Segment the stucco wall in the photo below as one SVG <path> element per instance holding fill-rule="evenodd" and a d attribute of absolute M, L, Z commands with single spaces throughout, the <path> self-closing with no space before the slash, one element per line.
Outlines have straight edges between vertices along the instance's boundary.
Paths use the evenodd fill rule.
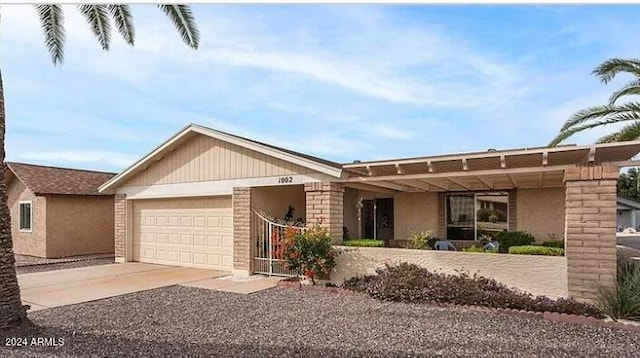
<path fill-rule="evenodd" d="M 374 274 L 376 268 L 384 267 L 385 263 L 392 264 L 403 262 L 409 262 L 434 271 L 450 274 L 456 274 L 456 270 L 465 270 L 472 274 L 476 272 L 483 276 L 492 278 L 509 286 L 538 295 L 546 295 L 552 297 L 564 297 L 568 295 L 567 272 L 567 261 L 565 257 L 475 253 L 387 248 L 351 248 L 338 246 L 343 252 L 337 257 L 337 265 L 331 275 L 331 281 L 335 284 L 340 284 L 346 279 L 359 275 Z"/>
<path fill-rule="evenodd" d="M 261 210 L 271 217 L 283 219 L 288 209 L 289 205 L 293 206 L 294 210 L 294 219 L 306 217 L 306 198 L 303 185 L 291 185 L 289 186 L 257 187 L 253 188 L 252 197 L 252 201 L 253 209 Z"/>
<path fill-rule="evenodd" d="M 25 185 L 14 177 L 8 184 L 8 204 L 12 218 L 11 223 L 14 252 L 19 254 L 43 257 L 46 256 L 46 200 L 44 197 L 36 197 L 32 192 L 27 189 Z M 19 229 L 19 201 L 32 201 L 32 216 L 33 224 L 31 232 L 21 232 Z"/>
<path fill-rule="evenodd" d="M 526 230 L 535 237 L 537 242 L 541 242 L 548 239 L 549 234 L 555 233 L 558 239 L 563 239 L 564 235 L 565 209 L 565 197 L 564 188 L 548 188 L 544 189 L 518 189 L 517 194 L 517 226 L 518 230 Z"/>
<path fill-rule="evenodd" d="M 417 232 L 431 230 L 433 235 L 437 235 L 438 217 L 438 193 L 434 192 L 428 193 L 401 193 L 394 195 L 394 239 L 399 240 L 407 239 L 411 231 Z"/>
<path fill-rule="evenodd" d="M 114 251 L 114 196 L 79 196 L 53 195 L 47 197 L 47 257 L 63 257 L 77 255 L 100 253 L 109 253 Z"/>

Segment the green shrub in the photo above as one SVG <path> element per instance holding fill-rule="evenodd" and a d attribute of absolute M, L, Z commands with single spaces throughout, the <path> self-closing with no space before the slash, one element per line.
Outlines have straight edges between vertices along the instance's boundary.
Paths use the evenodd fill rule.
<path fill-rule="evenodd" d="M 616 285 L 614 289 L 600 287 L 598 290 L 598 295 L 595 300 L 598 307 L 607 315 L 615 320 L 619 319 L 640 320 L 640 264 L 634 262 L 630 260 L 624 260 L 618 261 Z"/>
<path fill-rule="evenodd" d="M 564 249 L 557 248 L 553 247 L 549 247 L 532 245 L 525 245 L 523 246 L 511 246 L 508 251 L 509 254 L 532 255 L 557 256 L 564 256 Z"/>
<path fill-rule="evenodd" d="M 383 240 L 365 239 L 349 239 L 351 240 L 347 240 L 343 241 L 342 245 L 346 246 L 365 247 L 383 247 L 385 243 Z"/>
<path fill-rule="evenodd" d="M 432 238 L 432 232 L 429 230 L 421 232 L 411 232 L 408 239 L 407 244 L 407 248 L 412 249 L 420 249 L 427 250 L 432 249 L 430 242 Z"/>
<path fill-rule="evenodd" d="M 502 231 L 495 236 L 495 240 L 499 242 L 499 251 L 503 253 L 507 253 L 511 246 L 518 246 L 529 245 L 536 241 L 532 235 L 525 231 Z"/>
<path fill-rule="evenodd" d="M 601 313 L 596 307 L 570 299 L 562 298 L 555 300 L 545 296 L 534 296 L 530 294 L 510 289 L 505 285 L 494 280 L 476 275 L 471 276 L 464 272 L 459 275 L 450 275 L 442 273 L 435 273 L 413 264 L 403 263 L 397 266 L 387 266 L 376 271 L 377 275 L 351 278 L 343 284 L 343 288 L 364 293 L 383 301 L 410 302 L 417 303 L 440 302 L 467 305 L 471 305 L 543 312 L 547 311 L 552 312 L 602 317 Z"/>
<path fill-rule="evenodd" d="M 486 250 L 482 247 L 476 246 L 475 245 L 470 247 L 464 248 L 462 250 L 463 252 L 467 252 L 484 253 L 497 253 L 497 251 L 496 249 L 492 249 Z"/>
<path fill-rule="evenodd" d="M 547 247 L 552 247 L 557 248 L 564 249 L 564 240 L 547 240 L 542 243 L 542 246 Z"/>

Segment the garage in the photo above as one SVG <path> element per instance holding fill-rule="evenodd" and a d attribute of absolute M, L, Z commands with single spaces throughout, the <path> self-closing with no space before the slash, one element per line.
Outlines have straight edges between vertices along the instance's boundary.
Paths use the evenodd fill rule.
<path fill-rule="evenodd" d="M 224 270 L 231 270 L 233 266 L 233 234 L 232 203 L 231 196 L 217 196 L 211 197 L 167 199 L 133 200 L 133 261 L 170 265 L 197 267 Z"/>

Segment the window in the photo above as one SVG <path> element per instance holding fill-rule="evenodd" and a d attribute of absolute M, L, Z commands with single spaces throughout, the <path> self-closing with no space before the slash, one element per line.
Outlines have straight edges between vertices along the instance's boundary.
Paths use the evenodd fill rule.
<path fill-rule="evenodd" d="M 483 238 L 492 238 L 497 233 L 504 230 L 508 230 L 508 193 L 504 192 L 487 192 L 485 193 L 472 193 L 452 194 L 446 195 L 446 214 L 447 236 L 447 240 L 479 240 Z"/>
<path fill-rule="evenodd" d="M 19 202 L 19 227 L 20 231 L 31 232 L 32 230 L 32 202 L 29 201 L 25 202 Z"/>

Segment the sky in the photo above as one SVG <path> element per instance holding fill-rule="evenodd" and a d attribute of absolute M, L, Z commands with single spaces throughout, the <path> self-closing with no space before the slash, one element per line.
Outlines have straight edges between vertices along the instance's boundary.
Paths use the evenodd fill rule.
<path fill-rule="evenodd" d="M 26 5 L 1 5 L 0 60 L 5 89 L 7 122 L 7 160 L 120 172 L 192 122 L 338 162 L 407 157 L 499 149 L 544 146 L 556 135 L 563 122 L 578 109 L 605 103 L 610 93 L 630 79 L 622 76 L 605 87 L 590 73 L 598 64 L 612 57 L 638 57 L 637 35 L 640 31 L 640 6 L 605 6 L 409 5 L 196 5 L 192 7 L 201 32 L 201 47 L 195 51 L 184 45 L 164 14 L 151 5 L 133 5 L 136 31 L 136 47 L 127 46 L 114 32 L 111 51 L 103 52 L 74 6 L 65 6 L 66 43 L 64 64 L 53 66 L 45 46 L 34 8 Z M 616 127 L 588 131 L 570 138 L 565 143 L 589 144 Z"/>

